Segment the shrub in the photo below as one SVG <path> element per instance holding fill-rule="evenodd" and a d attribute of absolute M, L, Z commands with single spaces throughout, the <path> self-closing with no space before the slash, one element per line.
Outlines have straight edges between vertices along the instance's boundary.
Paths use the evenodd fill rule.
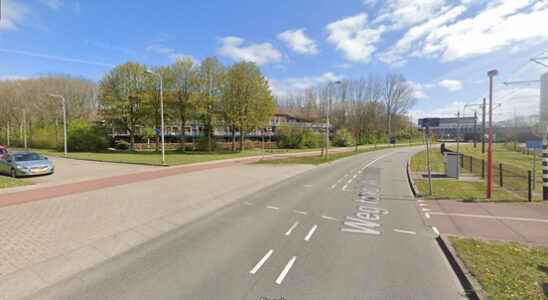
<path fill-rule="evenodd" d="M 278 139 L 278 146 L 281 148 L 315 148 L 320 146 L 322 142 L 322 138 L 321 134 L 317 133 L 310 129 L 304 129 L 292 127 L 284 127 L 277 130 Z"/>
<path fill-rule="evenodd" d="M 115 144 L 115 148 L 119 150 L 129 150 L 130 148 L 130 143 L 124 140 L 117 140 Z"/>
<path fill-rule="evenodd" d="M 95 124 L 86 120 L 78 119 L 70 122 L 68 130 L 68 149 L 75 152 L 92 151 L 99 151 L 105 149 L 107 146 L 107 140 L 105 132 Z"/>
<path fill-rule="evenodd" d="M 341 129 L 336 132 L 334 139 L 334 145 L 340 147 L 348 147 L 354 145 L 354 139 L 352 135 L 348 130 L 344 129 Z"/>

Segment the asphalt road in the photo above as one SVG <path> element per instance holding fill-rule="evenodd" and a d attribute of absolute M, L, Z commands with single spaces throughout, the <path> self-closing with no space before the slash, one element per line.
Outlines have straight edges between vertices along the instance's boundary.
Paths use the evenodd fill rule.
<path fill-rule="evenodd" d="M 464 299 L 462 288 L 434 239 L 434 233 L 422 221 L 418 207 L 410 192 L 405 175 L 405 162 L 414 149 L 391 149 L 347 158 L 326 166 L 319 167 L 255 194 L 193 223 L 179 228 L 39 293 L 32 299 L 301 299 Z M 212 188 L 223 183 L 211 182 Z"/>

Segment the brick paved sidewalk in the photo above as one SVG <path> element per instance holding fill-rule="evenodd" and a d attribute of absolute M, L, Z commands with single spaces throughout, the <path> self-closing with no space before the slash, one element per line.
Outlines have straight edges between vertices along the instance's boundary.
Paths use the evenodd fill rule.
<path fill-rule="evenodd" d="M 496 240 L 503 240 L 542 245 L 548 245 L 548 203 L 466 203 L 446 200 L 432 201 L 418 200 L 419 208 L 427 224 L 435 227 L 442 233 Z"/>
<path fill-rule="evenodd" d="M 0 207 L 0 299 L 18 299 L 59 281 L 177 227 L 189 223 L 244 196 L 315 167 L 303 165 L 274 166 L 241 164 L 226 161 L 222 163 L 197 165 L 183 168 L 166 168 L 160 170 L 96 180 L 53 188 L 49 187 L 17 193 L 0 195 L 7 206 Z"/>

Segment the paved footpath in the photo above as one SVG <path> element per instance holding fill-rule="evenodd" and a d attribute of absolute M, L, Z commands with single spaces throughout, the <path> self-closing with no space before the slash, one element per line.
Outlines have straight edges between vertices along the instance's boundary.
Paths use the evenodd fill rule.
<path fill-rule="evenodd" d="M 466 203 L 446 200 L 432 201 L 419 200 L 417 204 L 422 212 L 426 223 L 434 227 L 441 233 L 496 240 L 503 240 L 540 245 L 548 245 L 548 203 Z"/>
<path fill-rule="evenodd" d="M 43 187 L 37 186 L 32 189 L 0 195 L 0 300 L 19 299 L 117 255 L 180 226 L 212 213 L 244 196 L 252 194 L 266 187 L 291 178 L 314 167 L 305 165 L 283 166 L 254 165 L 237 163 L 253 159 L 242 159 L 229 161 L 199 164 L 191 166 L 167 168 L 67 184 Z"/>

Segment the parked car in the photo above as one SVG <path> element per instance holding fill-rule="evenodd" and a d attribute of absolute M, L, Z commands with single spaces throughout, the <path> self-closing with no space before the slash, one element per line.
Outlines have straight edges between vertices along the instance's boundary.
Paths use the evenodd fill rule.
<path fill-rule="evenodd" d="M 8 153 L 0 159 L 0 173 L 9 175 L 14 178 L 24 176 L 47 175 L 54 173 L 54 165 L 47 157 L 35 152 L 17 152 L 13 153 Z"/>

